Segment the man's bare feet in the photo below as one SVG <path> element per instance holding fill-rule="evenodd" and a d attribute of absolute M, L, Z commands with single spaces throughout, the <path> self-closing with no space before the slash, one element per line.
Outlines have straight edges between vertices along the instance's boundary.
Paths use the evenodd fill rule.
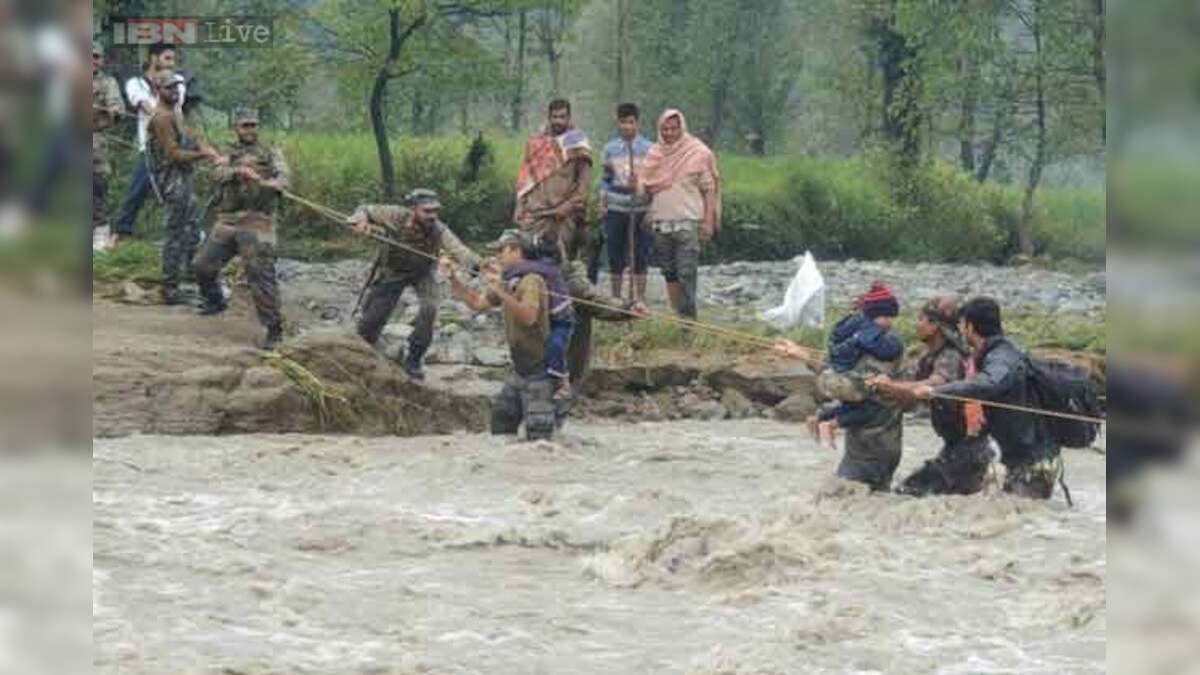
<path fill-rule="evenodd" d="M 810 416 L 806 421 L 807 428 L 812 438 L 818 441 L 820 440 L 819 431 L 820 422 L 817 416 Z"/>

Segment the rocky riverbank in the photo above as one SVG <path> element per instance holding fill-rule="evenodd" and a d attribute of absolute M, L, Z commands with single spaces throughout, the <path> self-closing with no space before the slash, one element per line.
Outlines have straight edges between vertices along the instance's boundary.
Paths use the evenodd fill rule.
<path fill-rule="evenodd" d="M 360 260 L 323 264 L 281 261 L 279 271 L 288 316 L 295 330 L 282 351 L 284 359 L 265 359 L 251 347 L 258 330 L 243 289 L 235 289 L 233 311 L 216 319 L 200 319 L 186 309 L 96 301 L 93 326 L 93 387 L 94 435 L 107 437 L 144 433 L 201 435 L 342 431 L 370 435 L 414 435 L 486 429 L 488 398 L 497 391 L 508 360 L 499 313 L 475 314 L 445 292 L 426 385 L 413 384 L 392 361 L 403 348 L 416 302 L 400 308 L 385 332 L 381 357 L 354 336 L 352 316 L 355 298 L 369 267 Z M 574 419 L 620 419 L 629 421 L 712 420 L 758 418 L 801 421 L 819 405 L 814 375 L 802 365 L 765 354 L 718 353 L 657 347 L 607 363 L 602 352 L 575 408 Z M 910 306 L 947 290 L 967 295 L 988 291 L 1007 305 L 1045 315 L 1069 316 L 1103 325 L 1104 273 L 1079 276 L 1040 270 L 847 262 L 822 265 L 830 287 L 831 309 L 848 304 L 866 280 L 881 279 L 891 284 Z M 793 272 L 790 263 L 746 263 L 707 268 L 702 272 L 702 311 L 729 320 L 752 323 L 760 310 L 778 302 Z M 661 281 L 655 280 L 650 293 L 652 305 L 665 305 Z"/>

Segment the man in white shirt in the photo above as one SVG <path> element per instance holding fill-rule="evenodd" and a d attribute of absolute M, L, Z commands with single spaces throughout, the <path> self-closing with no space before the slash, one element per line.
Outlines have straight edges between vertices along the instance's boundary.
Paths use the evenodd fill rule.
<path fill-rule="evenodd" d="M 134 229 L 137 216 L 147 196 L 154 188 L 146 156 L 147 129 L 150 119 L 158 105 L 156 89 L 151 83 L 158 72 L 174 70 L 177 60 L 177 52 L 175 46 L 164 44 L 151 45 L 142 75 L 129 79 L 125 86 L 126 100 L 136 109 L 138 118 L 136 144 L 139 155 L 129 187 L 126 192 L 110 245 L 115 245 L 119 239 L 134 236 Z M 181 90 L 177 108 L 181 108 L 186 92 Z"/>

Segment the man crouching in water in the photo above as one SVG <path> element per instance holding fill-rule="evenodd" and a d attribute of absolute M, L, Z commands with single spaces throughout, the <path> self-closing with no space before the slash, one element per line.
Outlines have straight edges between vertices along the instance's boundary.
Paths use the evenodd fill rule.
<path fill-rule="evenodd" d="M 458 276 L 458 266 L 448 258 L 441 259 L 441 270 L 456 296 L 477 312 L 497 307 L 503 308 L 507 340 L 511 353 L 513 372 L 509 375 L 501 392 L 492 402 L 491 430 L 494 435 L 516 435 L 523 422 L 528 440 L 552 439 L 566 413 L 566 403 L 554 400 L 554 383 L 547 373 L 547 344 L 551 328 L 551 302 L 547 280 L 537 273 L 520 274 L 533 249 L 533 242 L 528 235 L 517 230 L 507 230 L 492 247 L 499 254 L 499 268 L 490 263 L 481 269 L 486 291 L 480 292 L 467 287 Z"/>

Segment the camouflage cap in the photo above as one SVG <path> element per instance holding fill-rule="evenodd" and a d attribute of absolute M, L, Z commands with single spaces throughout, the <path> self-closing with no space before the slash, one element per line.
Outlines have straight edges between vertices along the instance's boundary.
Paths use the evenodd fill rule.
<path fill-rule="evenodd" d="M 523 251 L 527 253 L 532 249 L 533 242 L 530 236 L 526 233 L 518 229 L 508 229 L 503 232 L 498 240 L 489 245 L 488 249 L 492 251 L 499 251 L 509 246 L 514 245 L 520 246 Z"/>
<path fill-rule="evenodd" d="M 93 40 L 92 56 L 104 56 L 105 54 L 104 48 L 101 42 L 97 40 Z"/>
<path fill-rule="evenodd" d="M 922 307 L 922 313 L 932 321 L 943 327 L 948 327 L 957 332 L 957 326 L 961 310 L 961 304 L 956 296 L 940 296 L 929 301 Z"/>
<path fill-rule="evenodd" d="M 234 125 L 237 126 L 247 123 L 260 123 L 259 115 L 257 109 L 242 106 L 235 109 L 233 116 Z"/>
<path fill-rule="evenodd" d="M 441 207 L 441 201 L 437 192 L 431 189 L 419 188 L 408 193 L 404 198 L 404 204 L 409 207 Z"/>

